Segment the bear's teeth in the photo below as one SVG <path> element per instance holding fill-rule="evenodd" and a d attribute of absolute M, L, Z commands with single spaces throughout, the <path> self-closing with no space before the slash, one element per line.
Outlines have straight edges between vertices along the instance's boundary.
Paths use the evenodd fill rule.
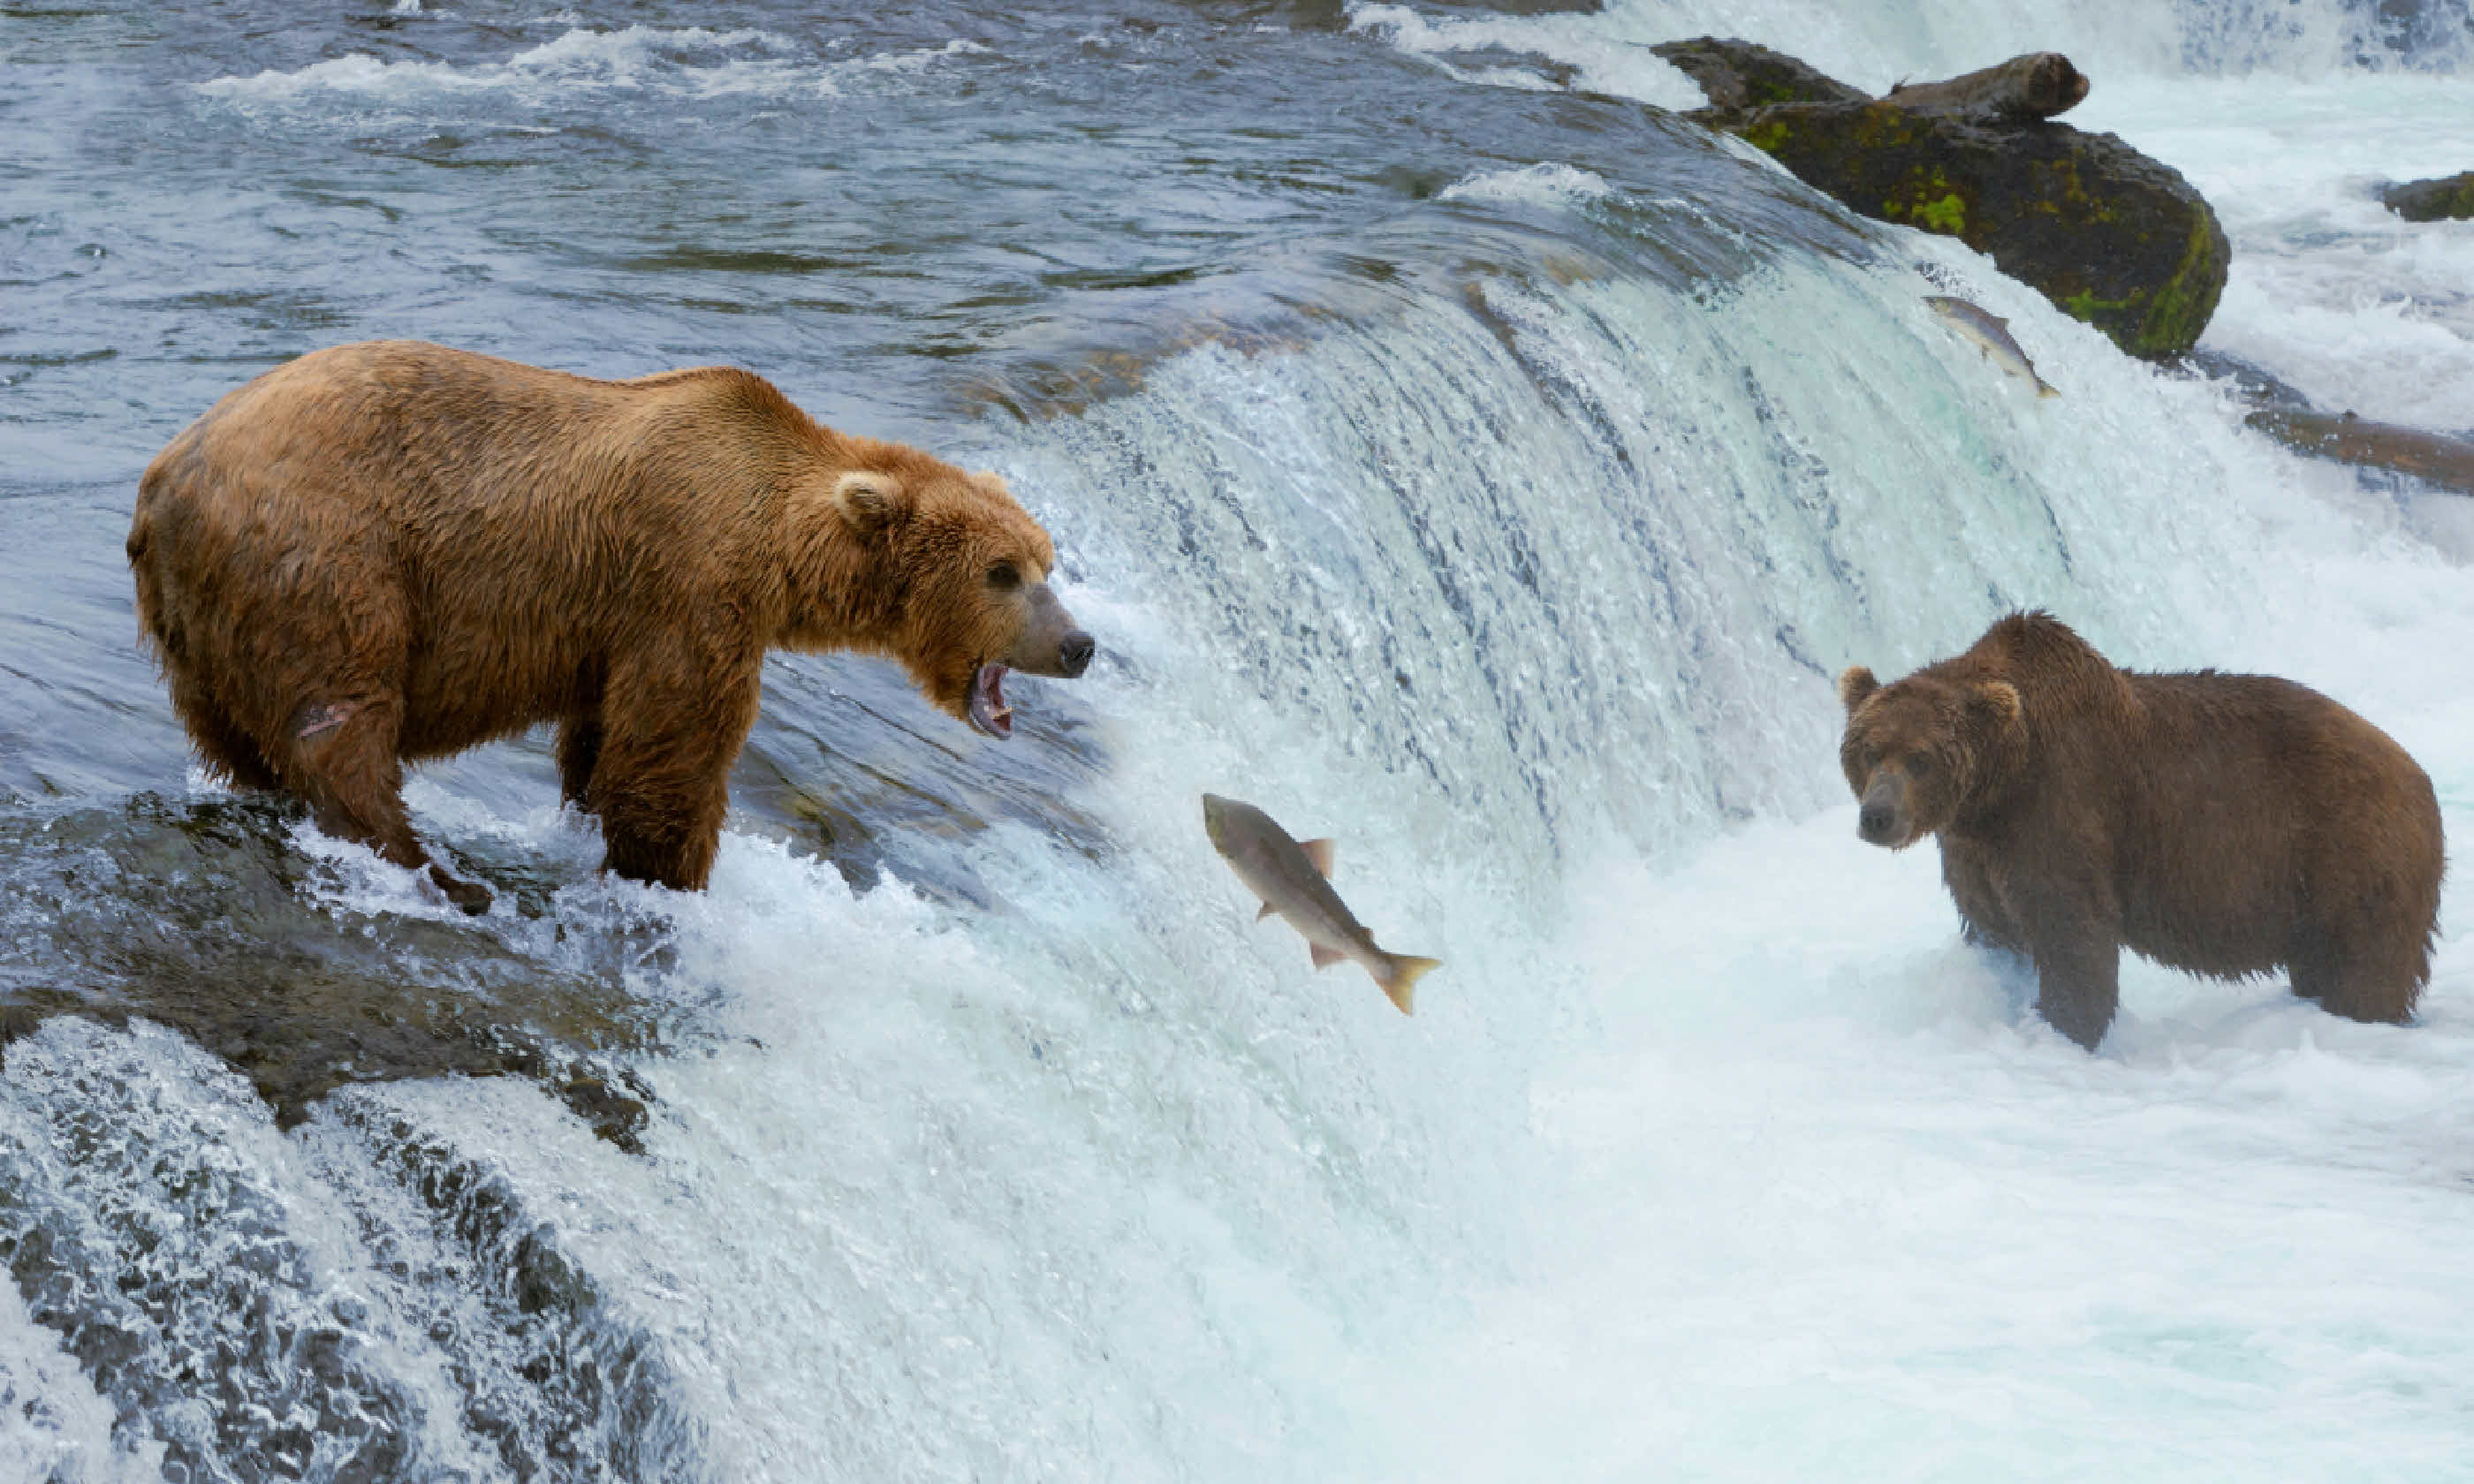
<path fill-rule="evenodd" d="M 1001 682 L 1007 667 L 1000 663 L 990 662 L 981 666 L 975 676 L 969 709 L 973 723 L 991 735 L 1002 738 L 1009 735 L 1011 709 L 1003 697 Z"/>

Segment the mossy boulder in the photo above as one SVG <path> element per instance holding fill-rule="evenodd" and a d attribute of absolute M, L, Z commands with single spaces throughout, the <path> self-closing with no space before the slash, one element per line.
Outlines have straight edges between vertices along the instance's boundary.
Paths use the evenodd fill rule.
<path fill-rule="evenodd" d="M 1691 78 L 1718 110 L 1737 110 L 1792 103 L 1859 103 L 1869 101 L 1868 94 L 1829 77 L 1798 60 L 1753 43 L 1706 37 L 1662 43 L 1652 50 Z"/>
<path fill-rule="evenodd" d="M 2136 356 L 2162 360 L 2194 347 L 2222 294 L 2230 248 L 2212 209 L 2179 173 L 2133 150 L 2114 135 L 2091 133 L 1990 103 L 1976 108 L 1911 107 L 1904 90 L 1883 99 L 1835 97 L 1746 106 L 1720 99 L 1760 96 L 1745 79 L 1783 76 L 1779 55 L 1742 42 L 1703 38 L 1656 48 L 1698 82 L 1717 106 L 1689 116 L 1752 142 L 1804 180 L 1864 215 L 1959 238 Z M 1911 90 L 1921 96 L 1947 99 L 1947 86 Z"/>
<path fill-rule="evenodd" d="M 2474 170 L 2450 177 L 2390 183 L 2381 188 L 2380 198 L 2389 208 L 2407 221 L 2474 220 Z"/>

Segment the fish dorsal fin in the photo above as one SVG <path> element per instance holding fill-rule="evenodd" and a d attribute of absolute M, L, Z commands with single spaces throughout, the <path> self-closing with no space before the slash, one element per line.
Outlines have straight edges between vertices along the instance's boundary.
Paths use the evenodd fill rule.
<path fill-rule="evenodd" d="M 1255 921 L 1258 922 L 1264 919 L 1273 916 L 1275 910 L 1269 901 L 1265 901 L 1258 912 Z"/>
<path fill-rule="evenodd" d="M 1314 967 L 1319 969 L 1342 961 L 1346 955 L 1338 950 L 1328 948 L 1318 943 L 1310 943 L 1309 946 Z"/>
<path fill-rule="evenodd" d="M 1334 843 L 1328 837 L 1299 842 L 1299 849 L 1306 857 L 1327 880 L 1331 875 L 1333 868 Z"/>

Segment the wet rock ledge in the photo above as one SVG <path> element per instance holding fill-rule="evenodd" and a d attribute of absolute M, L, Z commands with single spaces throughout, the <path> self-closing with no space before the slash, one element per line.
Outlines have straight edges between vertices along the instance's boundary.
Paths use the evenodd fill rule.
<path fill-rule="evenodd" d="M 2451 177 L 2389 183 L 2378 192 L 2384 204 L 2407 221 L 2425 223 L 2445 220 L 2474 220 L 2474 170 Z"/>
<path fill-rule="evenodd" d="M 2178 173 L 2108 134 L 2092 134 L 2050 120 L 2085 97 L 2089 82 L 2059 53 L 2033 54 L 1945 82 L 1903 85 L 1874 99 L 1793 58 L 1740 40 L 1703 37 L 1659 44 L 1652 50 L 1694 79 L 1711 104 L 1687 117 L 1743 138 L 1857 213 L 1959 238 L 2072 315 L 2102 330 L 2128 353 L 2152 360 L 2177 357 L 2195 347 L 2227 280 L 2230 246 L 2210 206 Z"/>
<path fill-rule="evenodd" d="M 6 1076 L 11 1044 L 57 1016 L 78 1016 L 113 1027 L 138 1017 L 174 1029 L 251 1081 L 281 1129 L 298 1125 L 320 1099 L 343 1085 L 410 1078 L 513 1076 L 538 1083 L 601 1137 L 639 1154 L 653 1094 L 632 1069 L 639 1057 L 672 1050 L 678 1027 L 630 991 L 629 976 L 667 951 L 657 933 L 609 933 L 603 963 L 580 951 L 550 961 L 481 924 L 407 919 L 385 923 L 319 902 L 304 886 L 320 868 L 291 846 L 301 806 L 270 796 L 190 802 L 141 795 L 120 803 L 0 815 L 0 1076 Z M 530 877 L 520 863 L 462 855 L 457 861 L 539 922 L 553 883 Z"/>

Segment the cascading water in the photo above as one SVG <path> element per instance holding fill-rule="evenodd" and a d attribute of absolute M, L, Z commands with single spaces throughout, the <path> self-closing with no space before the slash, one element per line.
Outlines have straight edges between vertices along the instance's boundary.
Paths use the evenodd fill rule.
<path fill-rule="evenodd" d="M 1720 25 L 1676 8 L 1526 18 L 1362 6 L 1347 32 L 1174 8 L 1068 24 L 819 34 L 758 5 L 639 21 L 394 11 L 339 39 L 171 63 L 226 229 L 163 205 L 161 140 L 85 160 L 120 220 L 99 219 L 57 163 L 9 258 L 42 295 L 6 434 L 47 469 L 0 483 L 7 544 L 61 554 L 7 600 L 0 1005 L 11 1017 L 0 1114 L 0 1479 L 579 1479 L 2457 1476 L 2471 1460 L 2463 1261 L 2474 972 L 2452 935 L 2416 1027 L 2339 1022 L 2266 984 L 2218 986 L 2126 964 L 2124 1013 L 2099 1057 L 2063 1043 L 1956 936 L 1929 857 L 1857 844 L 1835 769 L 1835 670 L 1903 671 L 2022 604 L 2053 608 L 2124 663 L 2271 668 L 2339 694 L 2422 758 L 2459 832 L 2474 791 L 2474 591 L 2448 507 L 2275 451 L 2218 388 L 2138 367 L 1962 249 L 1846 218 L 1741 152 L 1610 102 L 1534 94 L 1519 56 L 1575 59 Z M 1023 683 L 1015 744 L 978 744 L 865 661 L 778 662 L 711 892 L 687 898 L 597 879 L 597 832 L 561 812 L 539 743 L 478 754 L 415 780 L 420 826 L 507 888 L 493 918 L 469 925 L 404 874 L 184 775 L 158 686 L 133 652 L 117 544 L 134 467 L 213 393 L 298 344 L 414 331 L 610 374 L 728 357 L 763 368 L 820 414 L 999 467 L 1056 537 L 1070 603 L 1104 644 L 1079 685 Z M 1443 959 L 1406 1021 L 1351 968 L 1315 974 L 1287 928 L 1260 923 L 1200 827 L 1206 788 L 1340 841 L 1338 887 L 1387 947 Z M 2025 12 L 1844 23 L 1843 74 L 1951 70 L 2050 40 Z M 7 42 L 48 139 L 89 94 L 150 97 L 97 56 L 167 43 L 136 17 Z M 2166 81 L 2241 15 L 2193 8 L 2127 33 L 2092 8 L 2065 16 L 2161 120 Z M 1941 291 L 2005 314 L 2062 399 L 2039 402 L 1949 334 L 1918 300 Z M 594 1136 L 577 1084 L 641 1095 L 640 1153 Z M 251 366 L 182 358 L 217 327 L 264 337 Z M 240 1028 L 176 1020 L 205 992 L 263 1008 Z M 343 1051 L 269 1091 L 313 1020 Z M 2326 340 L 2284 345 L 2297 381 L 2346 374 Z M 2457 335 L 2448 305 L 2355 319 Z M 267 136 L 323 161 L 264 185 Z M 2474 422 L 2462 394 L 2421 388 L 2431 421 Z M 216 228 L 261 259 L 188 266 Z M 291 242 L 378 244 L 355 268 Z M 1102 178 L 1053 200 L 1036 169 Z"/>

